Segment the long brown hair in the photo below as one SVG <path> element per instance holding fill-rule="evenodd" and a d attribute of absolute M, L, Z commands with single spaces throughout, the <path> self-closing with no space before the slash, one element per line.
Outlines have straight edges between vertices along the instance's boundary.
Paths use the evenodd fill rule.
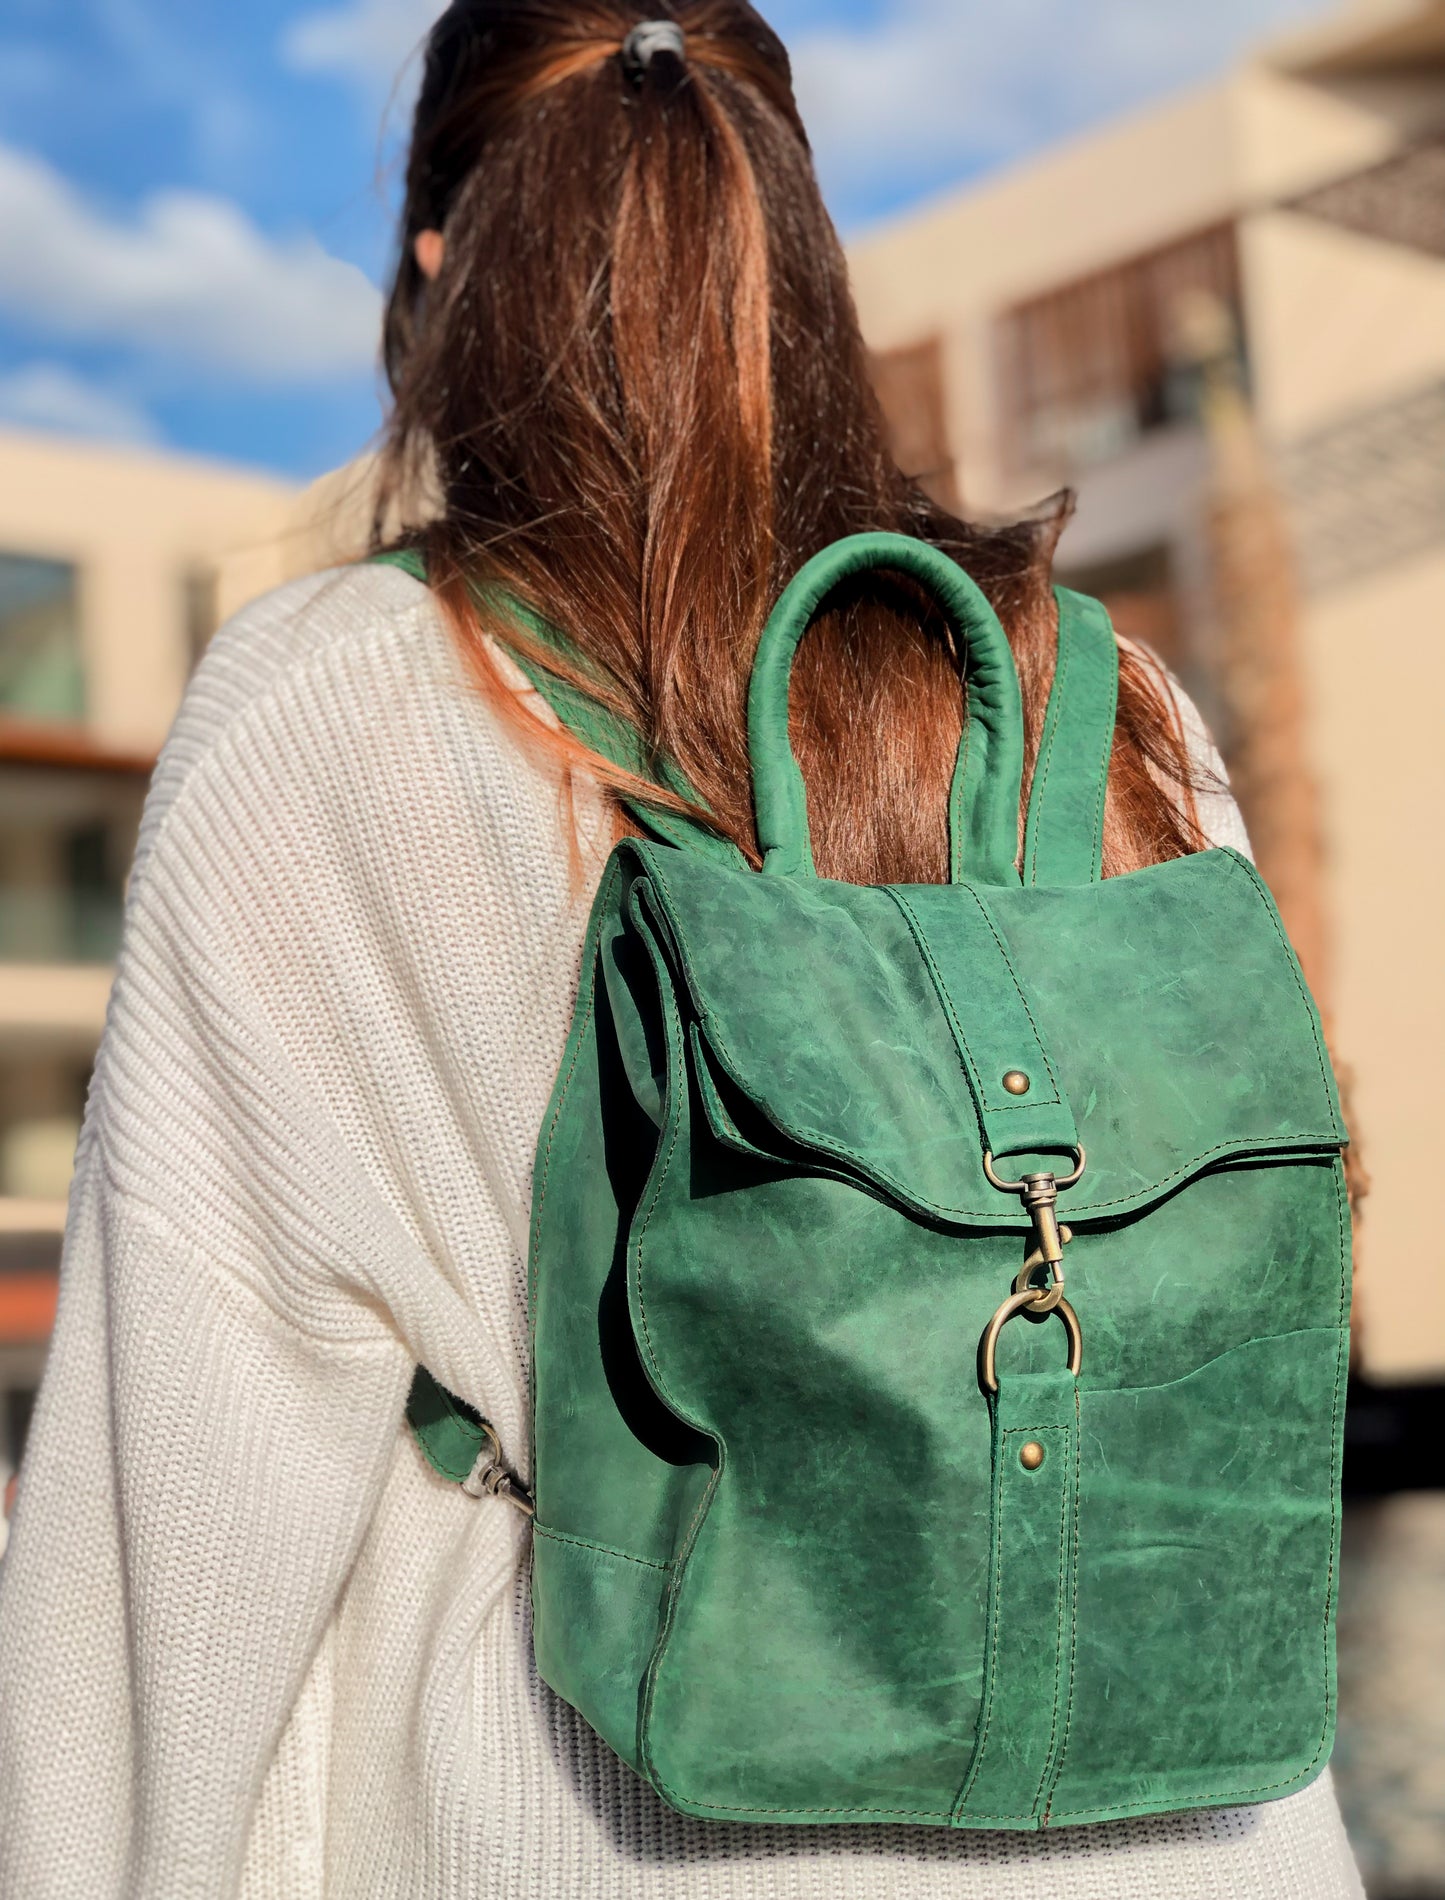
<path fill-rule="evenodd" d="M 931 540 L 968 568 L 1002 617 L 1019 665 L 1031 759 L 1053 670 L 1055 626 L 1048 576 L 1061 510 L 1009 527 L 974 527 L 933 503 L 893 462 L 836 235 L 821 200 L 782 42 L 749 4 L 726 0 L 454 0 L 428 40 L 384 343 L 394 402 L 382 458 L 383 507 L 425 485 L 439 505 L 417 533 L 434 588 L 482 690 L 538 743 L 618 794 L 637 785 L 536 719 L 499 671 L 474 582 L 506 588 L 576 643 L 592 688 L 683 770 L 721 832 L 757 858 L 743 713 L 750 664 L 770 602 L 806 559 L 839 536 L 877 528 Z M 946 800 L 963 713 L 958 660 L 941 619 L 900 579 L 878 578 L 840 595 L 801 649 L 792 691 L 792 739 L 806 779 L 819 871 L 861 883 L 946 879 Z M 1106 867 L 1111 873 L 1197 849 L 1188 758 L 1168 701 L 1148 665 L 1126 654 L 1106 828 Z M 672 18 L 687 34 L 683 58 L 663 49 L 631 73 L 618 55 L 641 19 Z M 415 261 L 414 239 L 431 228 L 447 238 L 441 276 L 428 283 Z"/>

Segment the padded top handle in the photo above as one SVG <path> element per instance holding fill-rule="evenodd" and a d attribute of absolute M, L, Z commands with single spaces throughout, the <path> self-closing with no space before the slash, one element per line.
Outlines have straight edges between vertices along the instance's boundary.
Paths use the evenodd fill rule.
<path fill-rule="evenodd" d="M 868 571 L 900 571 L 925 586 L 947 616 L 962 654 L 969 701 L 950 802 L 952 878 L 988 885 L 1017 885 L 1018 826 L 1023 762 L 1023 721 L 1017 673 L 1005 631 L 978 585 L 956 563 L 928 542 L 899 534 L 878 532 L 841 539 L 809 561 L 782 595 L 762 634 L 751 678 L 748 719 L 756 821 L 765 874 L 815 875 L 803 778 L 792 752 L 788 728 L 788 696 L 794 654 L 827 597 L 844 581 Z"/>

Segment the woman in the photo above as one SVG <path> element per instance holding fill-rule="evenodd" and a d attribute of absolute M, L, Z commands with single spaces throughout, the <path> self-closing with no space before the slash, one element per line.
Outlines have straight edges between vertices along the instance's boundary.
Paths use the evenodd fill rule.
<path fill-rule="evenodd" d="M 1359 1892 L 1327 1779 L 1279 1804 L 1028 1837 L 891 1829 L 774 1830 L 690 1822 L 664 1808 L 531 1673 L 524 1517 L 438 1480 L 403 1423 L 416 1364 L 482 1408 L 525 1469 L 526 1257 L 531 1152 L 567 1029 L 588 902 L 633 781 L 562 733 L 497 645 L 472 581 L 504 585 L 572 639 L 592 686 L 680 769 L 726 835 L 756 857 L 743 733 L 743 686 L 767 606 L 806 556 L 850 531 L 891 527 L 947 547 L 984 585 L 1011 633 L 1035 736 L 1052 667 L 1051 524 L 982 533 L 930 504 L 890 462 L 835 237 L 821 206 L 780 43 L 739 0 L 681 3 L 656 24 L 626 0 L 457 0 L 430 37 L 385 341 L 395 403 L 383 464 L 386 507 L 425 490 L 439 505 L 415 534 L 432 586 L 378 564 L 311 578 L 254 605 L 216 639 L 157 771 L 133 879 L 126 945 L 79 1156 L 57 1328 L 0 1599 L 0 1890 L 11 1900 L 58 1896 L 739 1896 L 1236 1896 L 1322 1900 Z M 961 718 L 958 674 L 940 631 L 905 590 L 871 587 L 845 602 L 810 637 L 794 689 L 795 744 L 811 785 L 820 870 L 856 882 L 946 877 L 945 804 Z M 1126 653 L 1107 824 L 1108 869 L 1122 871 L 1243 834 L 1227 797 L 1193 794 L 1209 766 L 1142 658 Z"/>

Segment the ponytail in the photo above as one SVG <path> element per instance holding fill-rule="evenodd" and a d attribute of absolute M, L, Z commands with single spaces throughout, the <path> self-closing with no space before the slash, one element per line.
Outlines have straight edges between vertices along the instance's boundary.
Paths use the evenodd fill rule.
<path fill-rule="evenodd" d="M 501 668 L 472 582 L 502 587 L 573 639 L 585 670 L 572 675 L 678 765 L 720 830 L 756 862 L 745 714 L 746 682 L 769 603 L 808 557 L 839 536 L 880 527 L 932 539 L 971 571 L 1002 617 L 1018 660 L 1031 748 L 1036 744 L 1053 667 L 1054 628 L 1048 570 L 1060 515 L 983 531 L 935 506 L 892 462 L 839 247 L 818 192 L 781 42 L 742 0 L 675 0 L 642 37 L 643 9 L 624 0 L 456 0 L 431 34 L 409 165 L 399 258 L 386 319 L 386 359 L 395 397 L 382 458 L 383 508 L 426 485 L 437 503 L 417 530 L 442 609 L 483 693 L 534 745 L 621 795 L 642 788 L 535 713 Z M 815 855 L 824 874 L 872 883 L 947 877 L 946 806 L 963 709 L 959 667 L 946 624 L 905 582 L 873 578 L 833 602 L 799 653 L 791 705 L 794 746 L 814 799 Z M 1196 848 L 1185 747 L 1142 669 L 1125 667 L 1107 838 L 1111 871 Z M 445 263 L 435 284 L 423 283 L 412 256 L 416 235 L 445 230 Z M 560 663 L 509 626 L 506 640 L 557 672 Z"/>

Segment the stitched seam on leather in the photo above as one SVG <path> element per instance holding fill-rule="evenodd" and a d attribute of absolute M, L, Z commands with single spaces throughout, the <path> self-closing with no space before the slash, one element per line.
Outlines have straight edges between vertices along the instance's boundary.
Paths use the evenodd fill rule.
<path fill-rule="evenodd" d="M 460 1430 L 475 1454 L 488 1442 L 487 1430 L 475 1424 L 459 1408 L 452 1394 L 438 1382 L 432 1380 L 450 1419 Z M 453 1469 L 448 1468 L 432 1451 L 427 1438 L 413 1426 L 410 1433 L 428 1464 L 442 1477 L 452 1484 L 459 1484 L 462 1480 Z M 469 1461 L 469 1466 L 476 1461 L 474 1455 Z"/>
<path fill-rule="evenodd" d="M 999 951 L 1029 1024 L 1054 1091 L 1050 1098 L 1038 1098 L 1032 1103 L 1012 1101 L 999 1104 L 984 1103 L 991 1114 L 1051 1105 L 1065 1106 L 1060 1086 L 1047 1049 L 1005 945 L 986 906 L 969 885 L 957 887 L 966 890 L 977 906 Z M 890 887 L 890 892 L 905 910 L 913 927 L 922 952 L 942 993 L 948 998 L 947 1007 L 952 1020 L 958 1020 L 949 992 L 911 908 L 895 887 Z M 985 1095 L 981 1069 L 979 1073 L 981 1101 Z M 963 1034 L 960 1024 L 958 1034 Z"/>
<path fill-rule="evenodd" d="M 1233 849 L 1224 848 L 1225 860 L 1244 876 L 1254 889 L 1279 940 L 1286 952 L 1287 962 L 1295 981 L 1306 1016 L 1310 1023 L 1326 1099 L 1330 1099 L 1330 1073 L 1316 1012 L 1302 977 L 1293 948 L 1290 944 L 1263 883 L 1256 870 Z M 1336 1115 L 1332 1113 L 1331 1128 L 1344 1139 L 1346 1133 Z"/>
<path fill-rule="evenodd" d="M 1062 1778 L 1072 1739 L 1072 1716 L 1077 1654 L 1077 1610 L 1080 1561 L 1079 1546 L 1079 1500 L 1081 1485 L 1081 1445 L 1082 1441 L 1081 1410 L 1077 1382 L 1074 1389 L 1074 1480 L 1072 1574 L 1069 1651 L 1069 1672 L 1064 1731 L 1058 1761 L 1053 1773 L 1042 1824 L 1047 1826 L 1054 1794 Z"/>
<path fill-rule="evenodd" d="M 658 1790 L 688 1801 L 692 1799 L 664 1781 L 656 1765 L 651 1739 L 651 1722 L 662 1667 L 679 1608 L 687 1565 L 708 1509 L 719 1488 L 726 1452 L 719 1441 L 719 1461 L 708 1482 L 682 1542 L 670 1580 L 662 1625 L 645 1678 L 643 1706 L 640 1719 L 639 1751 L 644 1769 Z M 696 1806 L 716 1805 L 694 1802 Z"/>
<path fill-rule="evenodd" d="M 453 1473 L 434 1455 L 425 1439 L 413 1428 L 411 1435 L 426 1461 L 435 1472 L 450 1483 L 458 1482 Z M 477 1433 L 476 1442 L 480 1445 L 482 1435 Z"/>
<path fill-rule="evenodd" d="M 1121 1196 L 1109 1201 L 1075 1204 L 1071 1210 L 1075 1219 L 1098 1213 L 1133 1202 L 1142 1206 L 1172 1182 L 1190 1174 L 1214 1156 L 1228 1152 L 1265 1154 L 1279 1152 L 1287 1154 L 1314 1147 L 1320 1137 L 1276 1138 L 1272 1148 L 1269 1137 L 1238 1137 L 1221 1143 L 1200 1153 L 1138 1194 Z M 1329 1139 L 1333 1145 L 1339 1131 L 1332 1126 Z M 972 1212 L 971 1208 L 945 1211 Z"/>
<path fill-rule="evenodd" d="M 1113 743 L 1117 720 L 1118 674 L 1117 643 L 1112 624 L 1105 610 L 1101 608 L 1106 622 L 1108 639 L 1114 650 L 1114 668 L 1109 695 L 1110 713 L 1102 760 L 1099 765 L 1093 832 L 1091 839 L 1091 865 L 1092 879 L 1102 879 L 1103 839 L 1105 809 L 1110 768 L 1112 763 Z"/>
<path fill-rule="evenodd" d="M 1107 790 L 1109 770 L 1112 762 L 1112 746 L 1102 762 L 1099 777 L 1099 787 L 1096 797 L 1096 807 L 1091 830 L 1090 845 L 1091 881 L 1102 881 L 1103 833 L 1103 812 Z"/>
<path fill-rule="evenodd" d="M 1115 680 L 1113 691 L 1108 696 L 1111 702 L 1104 754 L 1098 765 L 1093 819 L 1089 842 L 1090 858 L 1090 883 L 1100 878 L 1102 867 L 1103 824 L 1109 772 L 1112 759 L 1112 740 L 1117 711 L 1117 684 Z M 1064 718 L 1061 701 L 1059 714 L 1051 722 L 1046 714 L 1046 743 L 1043 761 L 1043 779 L 1040 789 L 1040 822 L 1034 827 L 1034 844 L 1030 862 L 1028 882 L 1036 887 L 1040 841 L 1044 828 L 1045 807 L 1044 800 L 1056 738 Z M 1060 663 L 1055 678 L 1055 688 L 1062 694 L 1075 643 L 1063 641 L 1064 604 L 1058 603 Z M 1051 689 L 1049 705 L 1053 708 L 1055 692 Z M 1111 623 L 1108 630 L 1111 641 L 1114 637 Z"/>
<path fill-rule="evenodd" d="M 684 1573 L 704 1517 L 718 1489 L 726 1459 L 725 1445 L 717 1438 L 718 1460 L 678 1549 L 661 1630 L 648 1668 L 641 1719 L 640 1753 L 658 1788 L 671 1793 L 656 1770 L 651 1748 L 650 1725 L 661 1668 L 680 1603 Z M 679 1017 L 670 1050 L 669 1077 L 673 1130 L 667 1153 L 655 1180 L 634 1250 L 639 1314 L 648 1358 L 656 1375 L 659 1389 L 675 1412 L 700 1431 L 705 1429 L 674 1397 L 657 1361 L 646 1316 L 643 1280 L 643 1243 L 675 1154 L 682 1127 L 686 1081 L 686 1063 Z M 659 994 L 665 1012 L 671 995 L 659 981 Z"/>
<path fill-rule="evenodd" d="M 946 1810 L 902 1810 L 870 1807 L 816 1808 L 781 1807 L 773 1808 L 742 1807 L 698 1801 L 663 1782 L 660 1777 L 655 1777 L 656 1786 L 668 1794 L 674 1794 L 694 1808 L 745 1819 L 763 1815 L 871 1815 L 889 1818 L 947 1820 L 950 1816 Z"/>
<path fill-rule="evenodd" d="M 957 797 L 950 796 L 950 880 L 952 884 L 962 883 L 967 867 L 965 860 L 966 828 L 965 814 L 968 786 L 968 765 L 973 734 L 973 721 L 968 707 L 967 658 L 965 651 L 964 668 L 960 680 L 964 701 L 960 746 L 962 755 L 956 775 Z"/>
<path fill-rule="evenodd" d="M 1017 1810 L 1000 1813 L 964 1812 L 970 1794 L 983 1765 L 985 1747 L 992 1720 L 997 1669 L 999 1577 L 1002 1565 L 1002 1503 L 1003 1473 L 1007 1466 L 1005 1452 L 1008 1439 L 1023 1435 L 1043 1439 L 1068 1428 L 1054 1426 L 1041 1428 L 1021 1427 L 1005 1428 L 1001 1436 L 995 1483 L 995 1508 L 997 1512 L 998 1532 L 993 1538 L 991 1557 L 990 1640 L 986 1705 L 981 1733 L 963 1790 L 949 1813 L 952 1821 L 1015 1821 L 1029 1818 L 1037 1809 L 1043 1783 L 1047 1778 L 1048 1750 L 1039 1789 L 1027 1813 Z M 1061 1499 L 1061 1547 L 1066 1520 L 1067 1493 Z M 1057 1675 L 1055 1710 L 1057 1715 Z"/>
<path fill-rule="evenodd" d="M 1027 1103 L 1017 1101 L 995 1105 L 987 1100 L 982 1072 L 968 1042 L 946 984 L 932 954 L 918 919 L 897 886 L 884 887 L 903 913 L 964 1053 L 965 1059 L 977 1087 L 980 1109 L 995 1114 L 1053 1105 L 1066 1106 L 1047 1050 L 1004 944 L 985 905 L 969 885 L 952 887 L 967 892 L 977 906 L 998 948 L 1028 1022 L 1054 1091 L 1053 1095 Z"/>
<path fill-rule="evenodd" d="M 672 1562 L 648 1559 L 612 1546 L 577 1536 L 533 1522 L 534 1535 L 624 1560 L 630 1563 L 668 1573 L 673 1567 Z"/>
<path fill-rule="evenodd" d="M 1299 1327 L 1282 1332 L 1258 1334 L 1227 1347 L 1176 1378 L 1149 1384 L 1126 1386 L 1112 1386 L 1098 1394 L 1102 1398 L 1112 1398 L 1131 1394 L 1163 1392 L 1185 1383 L 1229 1358 L 1258 1346 L 1307 1337 L 1314 1334 L 1337 1333 L 1337 1325 L 1322 1325 Z"/>
<path fill-rule="evenodd" d="M 460 1428 L 471 1443 L 479 1449 L 487 1439 L 486 1431 L 474 1424 L 459 1408 L 452 1395 L 446 1388 L 438 1386 L 442 1399 L 453 1422 Z"/>
<path fill-rule="evenodd" d="M 951 1816 L 957 1819 L 965 1807 L 982 1766 L 991 1723 L 995 1691 L 998 1642 L 1002 1529 L 1002 1478 L 1004 1462 L 1001 1449 L 993 1475 L 990 1535 L 991 1539 L 988 1620 L 989 1651 L 986 1670 L 980 1734 L 963 1787 L 952 1807 Z"/>
<path fill-rule="evenodd" d="M 1224 1805 L 1255 1795 L 1274 1793 L 1296 1786 L 1306 1780 L 1320 1763 L 1329 1729 L 1327 1720 L 1314 1756 L 1305 1766 L 1281 1781 L 1256 1787 L 1197 1790 L 1191 1793 L 1169 1796 L 1167 1807 L 1161 1809 L 1157 1803 L 1110 1804 L 1094 1808 L 1066 1810 L 1060 1817 L 1058 1825 L 1067 1825 L 1094 1815 L 1116 1815 L 1122 1818 L 1135 1813 L 1169 1812 L 1203 1804 Z"/>
<path fill-rule="evenodd" d="M 727 1132 L 746 1153 L 755 1154 L 761 1152 L 742 1135 L 722 1100 L 721 1094 L 712 1076 L 707 1074 L 704 1079 L 700 1076 L 699 1087 L 704 1096 L 705 1113 L 715 1113 Z M 694 1060 L 701 1072 L 704 1068 L 706 1040 L 699 1023 L 690 1025 L 689 1038 Z"/>
<path fill-rule="evenodd" d="M 670 1076 L 670 1086 L 674 1092 L 672 1106 L 672 1133 L 665 1158 L 651 1189 L 646 1210 L 633 1250 L 637 1281 L 638 1307 L 648 1357 L 660 1387 L 675 1411 L 686 1417 L 668 1390 L 667 1382 L 658 1363 L 652 1342 L 646 1311 L 643 1281 L 643 1244 L 673 1160 L 681 1132 L 683 1113 L 679 1077 L 674 1074 Z M 666 998 L 662 1005 L 666 1012 Z"/>
<path fill-rule="evenodd" d="M 1060 1517 L 1054 1682 L 1054 1696 L 1050 1731 L 1038 1785 L 1030 1810 L 1031 1815 L 1037 1814 L 1050 1780 L 1054 1746 L 1058 1733 L 1059 1701 L 1061 1678 L 1061 1655 L 1064 1638 L 1065 1566 L 1067 1558 L 1068 1506 L 1068 1479 L 1066 1473 L 1060 1499 Z M 1077 1406 L 1077 1393 L 1075 1389 L 1075 1402 Z"/>
<path fill-rule="evenodd" d="M 1028 882 L 1036 886 L 1040 839 L 1045 825 L 1047 788 L 1055 742 L 1062 719 L 1062 697 L 1072 651 L 1072 641 L 1065 639 L 1063 602 L 1057 602 L 1058 624 L 1058 663 L 1050 695 L 1050 707 L 1052 711 L 1055 694 L 1059 695 L 1058 710 L 1050 721 L 1046 712 L 1047 733 L 1042 766 L 1042 779 L 1038 787 L 1038 821 L 1034 828 L 1034 841 L 1030 858 Z M 1031 792 L 1029 808 L 1033 807 L 1035 794 Z"/>

